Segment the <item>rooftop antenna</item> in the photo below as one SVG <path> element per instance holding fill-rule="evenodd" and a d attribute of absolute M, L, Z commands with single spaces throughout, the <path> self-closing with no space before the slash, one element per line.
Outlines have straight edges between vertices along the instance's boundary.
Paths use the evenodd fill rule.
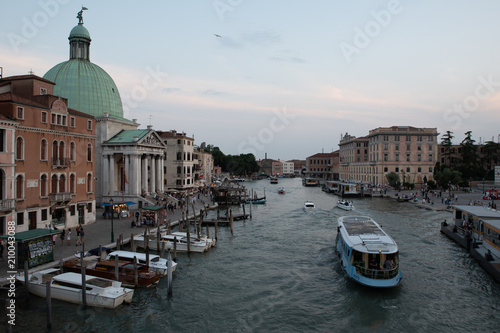
<path fill-rule="evenodd" d="M 31 68 L 30 71 L 28 73 L 31 75 L 35 74 L 34 73 Z"/>
<path fill-rule="evenodd" d="M 150 117 L 150 125 L 152 125 L 152 115 L 150 115 L 149 119 Z"/>

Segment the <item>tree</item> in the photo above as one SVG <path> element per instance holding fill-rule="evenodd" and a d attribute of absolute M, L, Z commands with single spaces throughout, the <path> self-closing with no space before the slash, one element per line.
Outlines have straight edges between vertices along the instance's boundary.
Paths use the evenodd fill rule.
<path fill-rule="evenodd" d="M 468 180 L 471 178 L 476 178 L 482 174 L 482 168 L 480 164 L 480 158 L 478 152 L 477 145 L 473 144 L 476 142 L 472 138 L 471 131 L 465 132 L 465 138 L 460 144 L 461 148 L 460 151 L 461 159 L 459 165 L 459 171 L 461 172 L 463 179 Z"/>
<path fill-rule="evenodd" d="M 454 138 L 453 133 L 454 132 L 448 131 L 443 136 L 441 140 L 441 146 L 443 147 L 443 151 L 441 155 L 442 155 L 444 159 L 444 163 L 443 164 L 449 167 L 452 167 L 454 163 L 454 160 L 452 156 L 452 139 Z"/>
<path fill-rule="evenodd" d="M 493 179 L 494 177 L 493 172 L 494 174 L 494 167 L 492 166 L 498 165 L 499 161 L 500 147 L 500 143 L 496 143 L 492 141 L 487 141 L 484 146 L 482 146 L 483 157 L 482 160 L 482 164 L 485 169 L 483 176 L 487 176 L 488 179 Z"/>
<path fill-rule="evenodd" d="M 445 168 L 444 170 L 437 172 L 435 176 L 435 180 L 438 186 L 443 189 L 447 189 L 450 185 L 458 185 L 461 181 L 461 175 L 459 171 L 453 170 L 449 168 Z"/>
<path fill-rule="evenodd" d="M 386 178 L 390 186 L 396 189 L 400 187 L 401 183 L 398 174 L 394 172 L 389 172 L 391 173 L 386 174 Z"/>

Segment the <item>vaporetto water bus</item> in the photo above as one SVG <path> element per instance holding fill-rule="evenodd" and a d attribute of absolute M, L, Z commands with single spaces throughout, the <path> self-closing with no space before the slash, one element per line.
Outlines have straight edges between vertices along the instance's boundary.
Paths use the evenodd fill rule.
<path fill-rule="evenodd" d="M 338 230 L 336 242 L 336 248 L 339 254 L 341 261 L 341 265 L 343 269 L 351 279 L 365 286 L 385 288 L 398 286 L 403 278 L 399 266 L 399 260 L 398 247 L 395 241 L 387 234 L 382 229 L 372 218 L 365 216 L 344 216 L 339 218 L 338 223 Z"/>

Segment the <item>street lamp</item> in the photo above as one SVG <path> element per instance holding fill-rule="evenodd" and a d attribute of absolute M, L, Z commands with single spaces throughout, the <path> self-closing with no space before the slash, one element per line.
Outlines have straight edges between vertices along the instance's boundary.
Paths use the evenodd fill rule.
<path fill-rule="evenodd" d="M 110 202 L 111 214 L 111 243 L 115 242 L 114 241 L 114 235 L 113 224 L 114 206 L 114 202 L 112 198 L 108 201 Z"/>

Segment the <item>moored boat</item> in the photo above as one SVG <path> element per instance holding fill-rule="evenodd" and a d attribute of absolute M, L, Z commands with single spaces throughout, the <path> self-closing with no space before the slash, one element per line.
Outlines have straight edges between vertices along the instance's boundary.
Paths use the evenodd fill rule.
<path fill-rule="evenodd" d="M 350 210 L 354 210 L 354 206 L 352 202 L 353 201 L 342 200 L 338 200 L 336 206 L 341 209 L 348 211 Z"/>
<path fill-rule="evenodd" d="M 147 256 L 145 253 L 126 251 L 114 251 L 109 253 L 105 258 L 115 260 L 116 256 L 121 261 L 134 262 L 134 256 L 139 264 L 146 264 L 147 260 Z M 163 275 L 166 275 L 168 271 L 168 260 L 160 257 L 159 255 L 149 254 L 149 267 L 155 271 Z M 172 259 L 172 272 L 175 271 L 177 264 Z"/>
<path fill-rule="evenodd" d="M 338 223 L 338 231 L 336 248 L 339 254 L 342 268 L 350 278 L 359 283 L 366 286 L 383 288 L 394 287 L 400 284 L 402 277 L 399 265 L 399 253 L 397 244 L 372 218 L 365 216 L 344 216 L 339 218 Z"/>
<path fill-rule="evenodd" d="M 50 280 L 51 290 L 51 298 L 77 304 L 82 304 L 83 300 L 82 289 L 82 275 L 77 273 L 70 272 L 61 274 L 58 268 L 52 268 L 29 274 L 28 290 L 35 295 L 42 297 L 46 297 L 46 282 Z M 86 303 L 90 306 L 109 308 L 114 308 L 125 302 L 131 302 L 134 290 L 122 287 L 121 282 L 102 278 L 90 275 L 85 275 L 86 291 Z M 17 274 L 17 280 L 24 283 L 25 280 L 24 273 Z"/>
<path fill-rule="evenodd" d="M 270 180 L 270 184 L 278 184 L 278 178 L 276 177 L 271 177 Z"/>
<path fill-rule="evenodd" d="M 88 265 L 84 263 L 86 267 L 86 272 L 87 274 L 112 280 L 115 280 L 115 260 L 108 259 L 90 263 Z M 161 274 L 143 264 L 137 263 L 137 286 L 142 287 L 149 287 L 159 282 Z M 118 280 L 126 287 L 135 287 L 135 272 L 134 263 L 129 261 L 118 261 Z M 77 273 L 81 272 L 81 260 L 75 259 L 64 262 L 63 269 L 67 272 L 73 272 Z"/>

